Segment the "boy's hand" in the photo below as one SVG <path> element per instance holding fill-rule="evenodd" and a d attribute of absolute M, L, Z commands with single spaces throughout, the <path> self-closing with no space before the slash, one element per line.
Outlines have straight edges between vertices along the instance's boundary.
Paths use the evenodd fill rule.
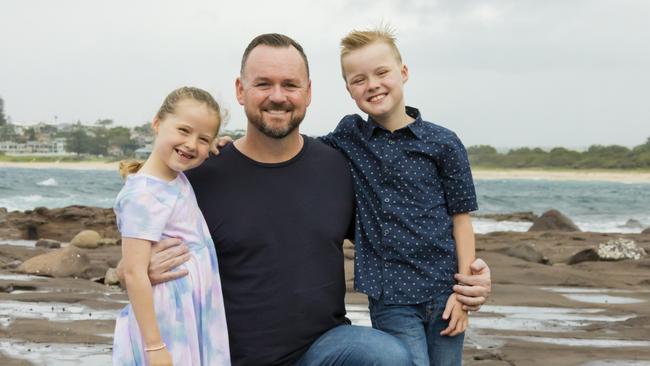
<path fill-rule="evenodd" d="M 229 136 L 221 136 L 214 139 L 211 145 L 211 151 L 214 155 L 218 155 L 219 154 L 219 150 L 228 144 L 233 142 L 233 139 Z"/>
<path fill-rule="evenodd" d="M 148 357 L 150 366 L 173 366 L 173 361 L 170 352 L 165 348 L 159 350 L 146 352 Z"/>
<path fill-rule="evenodd" d="M 449 320 L 449 324 L 447 328 L 440 333 L 442 335 L 455 336 L 465 331 L 468 325 L 468 311 L 463 309 L 463 305 L 457 298 L 455 293 L 452 293 L 448 298 L 445 309 L 442 316 L 444 320 Z"/>

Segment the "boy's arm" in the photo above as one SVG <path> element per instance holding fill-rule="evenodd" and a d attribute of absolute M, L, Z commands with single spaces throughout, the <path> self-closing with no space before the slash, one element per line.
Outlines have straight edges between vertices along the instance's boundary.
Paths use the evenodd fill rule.
<path fill-rule="evenodd" d="M 471 275 L 470 265 L 475 259 L 475 239 L 471 219 L 469 213 L 461 213 L 453 215 L 453 235 L 455 240 L 459 274 L 468 275 Z"/>

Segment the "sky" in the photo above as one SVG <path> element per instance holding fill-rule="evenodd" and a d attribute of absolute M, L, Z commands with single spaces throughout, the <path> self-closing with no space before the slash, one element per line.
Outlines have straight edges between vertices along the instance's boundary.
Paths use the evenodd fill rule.
<path fill-rule="evenodd" d="M 467 146 L 485 144 L 497 147 L 539 146 L 544 147 L 561 146 L 579 148 L 595 144 L 640 145 L 650 136 L 650 0 L 496 0 L 492 1 L 444 0 L 215 1 L 117 0 L 1 0 L 0 5 L 0 95 L 5 101 L 5 112 L 16 124 L 90 122 L 108 118 L 121 125 L 134 126 L 150 121 L 167 93 L 182 85 L 194 85 L 210 91 L 231 113 L 227 129 L 246 128 L 244 111 L 235 98 L 235 84 L 242 53 L 249 41 L 260 33 L 286 33 L 303 45 L 311 66 L 312 102 L 300 131 L 310 135 L 322 135 L 333 129 L 343 115 L 360 112 L 345 90 L 339 66 L 339 41 L 352 29 L 368 29 L 387 22 L 396 30 L 400 50 L 410 76 L 405 88 L 406 104 L 419 108 L 425 120 L 453 129 Z"/>

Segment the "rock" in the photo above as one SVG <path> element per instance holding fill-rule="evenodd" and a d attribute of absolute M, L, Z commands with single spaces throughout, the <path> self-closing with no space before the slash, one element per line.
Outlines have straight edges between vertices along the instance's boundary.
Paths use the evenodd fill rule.
<path fill-rule="evenodd" d="M 70 244 L 75 246 L 79 248 L 92 249 L 97 248 L 100 244 L 101 236 L 96 231 L 90 230 L 85 230 L 80 232 L 71 240 Z"/>
<path fill-rule="evenodd" d="M 61 247 L 61 243 L 57 241 L 49 239 L 41 239 L 36 242 L 35 246 L 38 247 L 46 248 L 50 249 L 59 248 Z"/>
<path fill-rule="evenodd" d="M 528 211 L 528 212 L 499 213 L 477 214 L 472 214 L 473 217 L 489 219 L 497 221 L 503 221 L 526 222 L 533 222 L 539 217 L 532 212 Z"/>
<path fill-rule="evenodd" d="M 117 229 L 115 215 L 112 209 L 75 205 L 62 208 L 49 209 L 44 207 L 39 207 L 33 210 L 5 212 L 7 210 L 0 210 L 0 237 L 7 239 L 37 240 L 41 238 L 47 238 L 63 242 L 69 242 L 75 234 L 83 230 L 94 230 L 104 237 L 120 237 Z"/>
<path fill-rule="evenodd" d="M 15 269 L 19 267 L 23 262 L 19 260 L 14 260 L 10 262 L 3 265 L 2 268 L 7 269 Z"/>
<path fill-rule="evenodd" d="M 118 277 L 117 272 L 115 268 L 109 268 L 106 272 L 105 276 L 104 277 L 104 284 L 107 285 L 119 285 L 120 281 Z"/>
<path fill-rule="evenodd" d="M 558 211 L 553 209 L 546 212 L 535 221 L 528 231 L 561 231 L 570 232 L 581 231 L 570 219 Z"/>
<path fill-rule="evenodd" d="M 589 248 L 574 254 L 568 261 L 569 265 L 587 261 L 614 261 L 628 259 L 638 260 L 647 254 L 644 249 L 638 247 L 634 241 L 623 238 L 618 238 L 599 245 L 598 249 Z"/>
<path fill-rule="evenodd" d="M 643 234 L 650 234 L 650 227 L 649 227 L 645 229 L 640 233 Z"/>
<path fill-rule="evenodd" d="M 570 257 L 567 263 L 571 265 L 583 262 L 592 261 L 598 261 L 599 257 L 597 252 L 594 248 L 590 248 L 581 251 L 577 253 Z"/>
<path fill-rule="evenodd" d="M 0 207 L 0 223 L 4 222 L 6 220 L 7 214 L 8 212 L 6 208 L 2 207 Z"/>
<path fill-rule="evenodd" d="M 639 248 L 633 240 L 618 238 L 619 239 L 609 240 L 608 242 L 600 244 L 597 252 L 601 260 L 610 260 L 614 261 L 628 259 L 638 260 L 647 254 L 643 248 Z"/>
<path fill-rule="evenodd" d="M 505 254 L 509 256 L 517 258 L 530 262 L 544 264 L 549 264 L 549 259 L 535 249 L 533 245 L 527 244 L 520 244 L 514 247 L 511 247 L 501 251 Z"/>
<path fill-rule="evenodd" d="M 620 225 L 617 227 L 621 228 L 640 229 L 644 228 L 643 227 L 643 226 L 640 221 L 639 221 L 635 219 L 629 219 L 624 225 Z"/>
<path fill-rule="evenodd" d="M 111 238 L 103 238 L 99 240 L 98 244 L 101 246 L 110 246 L 121 245 L 121 239 Z"/>
<path fill-rule="evenodd" d="M 22 273 L 45 276 L 58 277 L 86 277 L 86 273 L 90 268 L 90 261 L 87 255 L 75 246 L 69 246 L 62 249 L 58 249 L 29 259 L 22 263 L 17 270 Z"/>

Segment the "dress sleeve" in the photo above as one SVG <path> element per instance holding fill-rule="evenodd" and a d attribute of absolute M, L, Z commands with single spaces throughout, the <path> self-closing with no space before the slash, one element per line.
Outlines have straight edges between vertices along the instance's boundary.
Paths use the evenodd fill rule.
<path fill-rule="evenodd" d="M 457 136 L 454 133 L 452 137 L 449 141 L 443 148 L 442 156 L 439 160 L 439 164 L 443 187 L 446 200 L 448 213 L 451 215 L 476 211 L 478 207 L 475 189 L 471 172 L 469 161 L 465 147 Z"/>
<path fill-rule="evenodd" d="M 153 194 L 151 192 L 139 190 L 130 192 L 119 199 L 115 206 L 118 229 L 123 237 L 127 237 L 147 240 L 157 242 L 162 238 L 162 234 L 168 221 L 171 216 L 173 208 L 173 202 L 163 202 Z"/>

